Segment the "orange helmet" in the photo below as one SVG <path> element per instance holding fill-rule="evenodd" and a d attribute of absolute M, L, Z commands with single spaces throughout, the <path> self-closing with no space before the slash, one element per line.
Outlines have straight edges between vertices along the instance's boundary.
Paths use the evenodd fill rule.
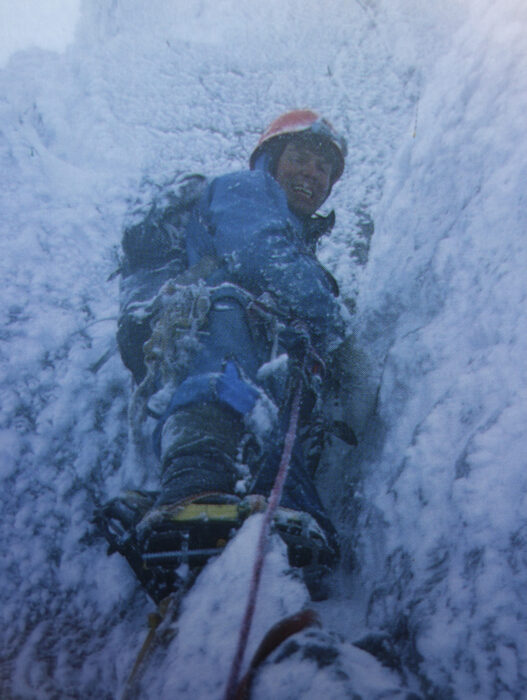
<path fill-rule="evenodd" d="M 335 165 L 331 184 L 335 183 L 342 175 L 344 168 L 345 158 L 347 154 L 347 147 L 345 139 L 334 128 L 331 123 L 311 110 L 294 110 L 284 114 L 272 121 L 260 138 L 257 145 L 250 158 L 250 166 L 253 170 L 258 156 L 278 140 L 290 136 L 304 134 L 313 136 L 327 142 L 330 146 L 334 157 Z"/>

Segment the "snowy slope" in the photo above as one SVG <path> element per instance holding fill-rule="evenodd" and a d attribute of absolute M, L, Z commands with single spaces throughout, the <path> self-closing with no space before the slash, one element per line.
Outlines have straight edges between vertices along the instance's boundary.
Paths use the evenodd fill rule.
<path fill-rule="evenodd" d="M 106 281 L 115 267 L 122 220 L 131 205 L 176 171 L 199 171 L 212 175 L 243 166 L 262 126 L 286 108 L 310 106 L 323 112 L 348 134 L 350 165 L 332 197 L 339 224 L 320 254 L 338 278 L 347 299 L 358 306 L 354 317 L 355 353 L 368 356 L 368 387 L 379 388 L 377 407 L 354 454 L 330 463 L 320 478 L 348 548 L 333 598 L 318 607 L 326 622 L 347 643 L 368 632 L 387 632 L 407 668 L 414 672 L 430 697 L 519 698 L 525 693 L 526 474 L 522 440 L 526 417 L 525 220 L 527 63 L 525 45 L 527 14 L 520 1 L 451 0 L 437 9 L 412 0 L 334 0 L 326 5 L 310 0 L 170 2 L 166 0 L 85 0 L 75 42 L 62 54 L 34 49 L 15 54 L 0 75 L 0 193 L 2 254 L 0 449 L 2 568 L 0 657 L 2 698 L 114 698 L 121 689 L 142 640 L 146 611 L 153 609 L 119 556 L 108 557 L 89 520 L 95 504 L 129 485 L 142 486 L 155 478 L 155 464 L 140 462 L 128 445 L 126 419 L 129 379 L 113 350 L 118 280 Z M 204 659 L 177 657 L 158 682 L 180 697 L 208 697 L 218 660 L 217 639 L 232 632 L 220 620 L 205 642 L 203 687 L 193 686 Z M 279 573 L 279 555 L 270 565 L 279 583 L 261 603 L 269 621 L 304 604 L 303 592 Z M 292 659 L 263 670 L 258 693 L 292 698 L 282 674 L 308 674 Z M 229 591 L 229 570 L 219 570 L 195 591 L 214 610 L 215 598 Z M 367 266 L 362 266 L 368 247 L 357 225 L 357 208 L 372 212 L 376 223 Z M 373 664 L 371 698 L 385 670 Z M 349 672 L 358 658 L 347 648 Z M 181 622 L 193 626 L 189 610 Z"/>

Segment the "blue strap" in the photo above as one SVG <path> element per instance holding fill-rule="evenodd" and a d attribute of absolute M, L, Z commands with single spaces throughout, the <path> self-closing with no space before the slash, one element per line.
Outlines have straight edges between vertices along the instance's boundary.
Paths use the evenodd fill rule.
<path fill-rule="evenodd" d="M 249 413 L 254 407 L 260 395 L 258 389 L 244 380 L 235 362 L 231 360 L 226 363 L 222 373 L 211 372 L 187 378 L 177 388 L 166 411 L 160 419 L 153 433 L 153 442 L 155 452 L 159 458 L 161 451 L 161 435 L 164 424 L 170 415 L 176 413 L 178 409 L 188 405 L 203 402 L 220 402 L 229 406 L 238 413 L 243 415 Z"/>

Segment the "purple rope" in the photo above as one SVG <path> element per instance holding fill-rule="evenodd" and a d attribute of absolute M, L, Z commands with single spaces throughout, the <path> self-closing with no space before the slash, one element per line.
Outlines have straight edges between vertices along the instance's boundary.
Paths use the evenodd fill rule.
<path fill-rule="evenodd" d="M 302 391 L 302 380 L 300 379 L 296 386 L 292 404 L 288 429 L 285 437 L 283 450 L 278 471 L 264 516 L 257 547 L 256 557 L 253 569 L 248 600 L 240 630 L 237 648 L 233 660 L 224 698 L 228 700 L 235 700 L 239 676 L 255 610 L 257 597 L 266 551 L 266 546 L 270 531 L 271 522 L 280 501 L 289 466 L 293 448 L 295 442 L 299 416 Z"/>

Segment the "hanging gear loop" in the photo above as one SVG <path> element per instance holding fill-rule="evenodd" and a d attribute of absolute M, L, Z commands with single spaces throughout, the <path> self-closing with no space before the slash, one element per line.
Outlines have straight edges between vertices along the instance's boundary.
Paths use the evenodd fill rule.
<path fill-rule="evenodd" d="M 267 293 L 257 297 L 238 285 L 226 282 L 216 286 L 208 286 L 201 282 L 185 284 L 176 279 L 165 283 L 156 297 L 140 309 L 140 313 L 150 316 L 153 329 L 151 337 L 144 345 L 144 354 L 147 371 L 143 380 L 136 389 L 132 404 L 131 423 L 139 426 L 146 412 L 146 404 L 152 395 L 159 390 L 159 385 L 174 387 L 180 383 L 193 358 L 201 346 L 201 339 L 207 332 L 206 324 L 210 309 L 231 298 L 245 309 L 249 327 L 253 334 L 264 334 L 269 348 L 269 360 L 275 359 L 278 347 L 282 346 L 294 361 L 298 352 L 308 348 L 318 367 L 324 364 L 312 347 L 307 326 L 300 321 L 292 320 L 288 314 L 279 309 L 273 297 Z M 157 408 L 156 413 L 163 413 Z"/>

